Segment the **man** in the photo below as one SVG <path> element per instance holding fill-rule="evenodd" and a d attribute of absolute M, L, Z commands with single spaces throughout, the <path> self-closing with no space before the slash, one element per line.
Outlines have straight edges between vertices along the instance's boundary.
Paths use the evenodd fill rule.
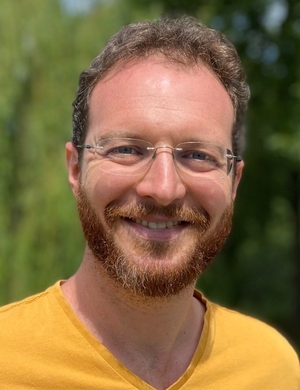
<path fill-rule="evenodd" d="M 273 329 L 258 321 L 218 306 L 208 301 L 194 289 L 196 280 L 220 250 L 230 231 L 234 200 L 244 164 L 240 156 L 242 139 L 242 124 L 249 96 L 244 74 L 235 50 L 222 34 L 207 28 L 191 18 L 128 25 L 113 37 L 88 70 L 82 73 L 74 106 L 74 125 L 73 142 L 67 143 L 66 148 L 69 182 L 77 201 L 79 214 L 87 243 L 80 269 L 69 280 L 60 282 L 43 293 L 3 308 L 1 314 L 2 355 L 0 379 L 3 388 L 26 389 L 188 389 L 217 390 L 268 389 L 284 390 L 300 389 L 298 358 L 286 340 Z"/>

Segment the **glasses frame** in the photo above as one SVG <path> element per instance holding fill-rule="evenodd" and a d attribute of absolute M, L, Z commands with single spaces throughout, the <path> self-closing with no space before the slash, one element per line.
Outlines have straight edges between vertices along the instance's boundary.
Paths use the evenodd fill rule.
<path fill-rule="evenodd" d="M 153 146 L 150 142 L 140 139 L 129 138 L 123 137 L 125 138 L 119 137 L 121 138 L 109 138 L 102 140 L 104 141 L 112 139 L 113 140 L 117 139 L 124 140 L 133 141 L 144 142 L 149 145 L 146 149 L 153 152 L 151 159 L 153 159 L 156 157 L 156 153 L 158 149 L 171 149 L 173 158 L 174 158 L 174 151 L 178 151 L 183 150 L 179 147 L 181 144 L 185 144 L 192 143 L 190 144 L 198 143 L 197 141 L 189 141 L 183 142 L 174 147 L 167 145 Z M 237 155 L 234 155 L 232 151 L 228 148 L 224 148 L 226 151 L 225 157 L 226 157 L 228 162 L 227 165 L 227 174 L 215 180 L 220 180 L 228 176 L 232 169 L 234 159 L 237 164 L 243 160 L 241 156 Z M 100 146 L 96 146 L 89 144 L 84 144 L 82 145 L 73 145 L 77 148 L 91 150 L 102 149 L 104 148 Z M 208 180 L 214 180 L 210 178 Z M 200 140 L 199 143 L 202 143 Z M 202 142 L 207 143 L 209 142 Z"/>

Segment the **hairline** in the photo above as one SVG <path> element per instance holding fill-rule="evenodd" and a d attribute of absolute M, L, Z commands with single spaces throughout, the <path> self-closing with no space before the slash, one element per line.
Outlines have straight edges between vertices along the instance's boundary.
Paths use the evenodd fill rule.
<path fill-rule="evenodd" d="M 162 53 L 161 51 L 157 50 L 142 56 L 135 55 L 127 58 L 121 59 L 115 63 L 104 72 L 94 79 L 92 84 L 88 88 L 89 90 L 87 96 L 86 102 L 87 112 L 87 121 L 86 125 L 85 140 L 89 130 L 90 114 L 90 105 L 93 93 L 98 84 L 107 80 L 123 70 L 127 65 L 132 66 L 154 59 L 160 60 L 161 58 L 161 63 L 170 66 L 175 67 L 181 71 L 188 71 L 194 69 L 200 68 L 202 66 L 209 70 L 222 87 L 227 94 L 231 101 L 234 114 L 231 131 L 231 136 L 233 135 L 234 127 L 236 119 L 236 107 L 233 99 L 217 74 L 210 65 L 201 58 L 194 59 L 185 58 L 185 62 L 177 60 L 176 58 L 168 58 L 166 53 Z"/>

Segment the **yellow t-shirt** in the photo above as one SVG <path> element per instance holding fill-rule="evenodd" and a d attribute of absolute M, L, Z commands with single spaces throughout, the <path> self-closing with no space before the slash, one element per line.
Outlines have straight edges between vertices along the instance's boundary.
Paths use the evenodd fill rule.
<path fill-rule="evenodd" d="M 20 390 L 35 389 L 52 390 L 56 389 L 117 390 L 130 390 L 134 389 L 153 390 L 151 386 L 140 379 L 120 363 L 88 330 L 79 320 L 63 296 L 59 282 L 44 292 L 16 303 L 8 305 L 0 309 L 0 390 L 9 389 Z M 198 347 L 187 371 L 168 390 L 187 390 L 191 389 L 212 390 L 300 390 L 299 364 L 297 356 L 287 341 L 272 328 L 257 320 L 223 308 L 204 299 L 199 292 L 195 292 L 196 296 L 204 301 L 207 308 L 203 330 Z"/>

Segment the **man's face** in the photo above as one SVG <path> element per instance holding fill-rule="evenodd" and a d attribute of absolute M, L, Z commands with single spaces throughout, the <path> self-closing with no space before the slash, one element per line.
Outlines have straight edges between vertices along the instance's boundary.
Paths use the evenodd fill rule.
<path fill-rule="evenodd" d="M 232 174 L 220 180 L 204 180 L 180 175 L 175 166 L 170 148 L 157 154 L 149 169 L 139 176 L 126 176 L 102 171 L 99 167 L 99 162 L 91 151 L 85 150 L 80 174 L 77 165 L 77 152 L 69 142 L 67 150 L 70 183 L 77 199 L 80 217 L 88 245 L 99 268 L 124 287 L 138 294 L 160 297 L 175 294 L 193 283 L 219 251 L 230 231 L 232 212 L 232 206 L 243 165 L 238 165 L 237 176 L 233 181 Z M 213 72 L 203 65 L 192 69 L 179 68 L 156 57 L 118 67 L 97 84 L 91 96 L 89 126 L 85 144 L 95 145 L 100 137 L 128 137 L 146 140 L 155 146 L 166 145 L 173 147 L 182 142 L 197 141 L 214 143 L 231 149 L 231 131 L 234 118 L 234 110 L 229 96 Z"/>

